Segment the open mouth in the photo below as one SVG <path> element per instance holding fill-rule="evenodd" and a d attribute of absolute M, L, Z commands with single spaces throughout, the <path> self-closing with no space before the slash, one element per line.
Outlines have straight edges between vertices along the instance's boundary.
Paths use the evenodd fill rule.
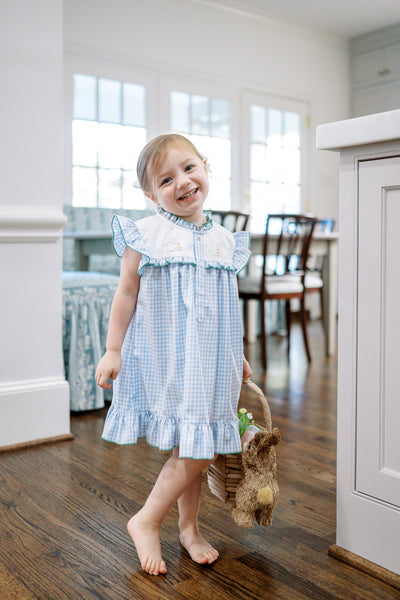
<path fill-rule="evenodd" d="M 187 200 L 193 197 L 197 192 L 199 188 L 198 187 L 196 188 L 190 192 L 186 194 L 179 197 L 179 200 Z"/>

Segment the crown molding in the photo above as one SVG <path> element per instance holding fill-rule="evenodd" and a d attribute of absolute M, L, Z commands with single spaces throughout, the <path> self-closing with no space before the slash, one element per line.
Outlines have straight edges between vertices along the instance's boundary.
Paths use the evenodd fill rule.
<path fill-rule="evenodd" d="M 327 32 L 316 28 L 299 25 L 278 18 L 272 17 L 264 10 L 257 8 L 250 9 L 243 0 L 189 0 L 190 2 L 233 14 L 238 16 L 263 22 L 271 27 L 296 36 L 301 38 L 312 39 L 317 42 L 321 42 L 335 46 L 347 50 L 349 49 L 349 42 L 346 37 Z"/>

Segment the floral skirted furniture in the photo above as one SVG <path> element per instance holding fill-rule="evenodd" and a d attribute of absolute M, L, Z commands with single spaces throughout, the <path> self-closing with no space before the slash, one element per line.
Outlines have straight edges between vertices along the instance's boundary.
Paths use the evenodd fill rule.
<path fill-rule="evenodd" d="M 111 399 L 112 392 L 103 390 L 96 385 L 94 376 L 97 363 L 105 350 L 109 316 L 111 305 L 119 280 L 120 259 L 115 255 L 90 256 L 89 271 L 74 271 L 74 253 L 73 240 L 65 239 L 63 243 L 63 272 L 62 276 L 63 296 L 62 309 L 63 331 L 63 349 L 65 376 L 70 386 L 70 407 L 73 412 L 103 408 L 106 400 Z M 64 211 L 68 219 L 64 231 L 110 231 L 112 218 L 115 212 L 136 219 L 149 215 L 148 211 L 135 211 L 65 206 Z"/>
<path fill-rule="evenodd" d="M 70 409 L 75 411 L 103 408 L 107 392 L 97 386 L 94 378 L 96 366 L 105 349 L 109 316 L 112 300 L 118 284 L 119 276 L 90 272 L 63 272 L 63 303 L 62 307 L 63 327 L 63 348 L 65 376 L 70 386 Z"/>

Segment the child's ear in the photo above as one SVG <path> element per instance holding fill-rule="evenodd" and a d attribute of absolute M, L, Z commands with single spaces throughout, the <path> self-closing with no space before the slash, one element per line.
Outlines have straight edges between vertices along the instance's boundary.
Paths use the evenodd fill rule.
<path fill-rule="evenodd" d="M 206 157 L 204 160 L 203 158 L 203 165 L 206 172 L 208 175 L 208 165 Z"/>
<path fill-rule="evenodd" d="M 158 205 L 159 204 L 157 199 L 156 195 L 151 192 L 146 192 L 145 195 L 148 198 L 153 202 Z"/>

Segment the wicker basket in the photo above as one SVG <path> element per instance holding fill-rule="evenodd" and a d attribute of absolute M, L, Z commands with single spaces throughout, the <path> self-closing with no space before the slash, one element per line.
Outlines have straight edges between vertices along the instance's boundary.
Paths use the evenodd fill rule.
<path fill-rule="evenodd" d="M 219 455 L 215 461 L 208 467 L 207 475 L 209 488 L 212 493 L 228 505 L 235 506 L 236 500 L 236 490 L 238 485 L 243 477 L 242 460 L 242 452 L 235 454 Z M 253 382 L 249 380 L 245 383 L 254 391 L 262 405 L 265 422 L 265 427 L 258 426 L 261 430 L 272 431 L 272 423 L 269 405 L 266 397 L 260 388 Z"/>

